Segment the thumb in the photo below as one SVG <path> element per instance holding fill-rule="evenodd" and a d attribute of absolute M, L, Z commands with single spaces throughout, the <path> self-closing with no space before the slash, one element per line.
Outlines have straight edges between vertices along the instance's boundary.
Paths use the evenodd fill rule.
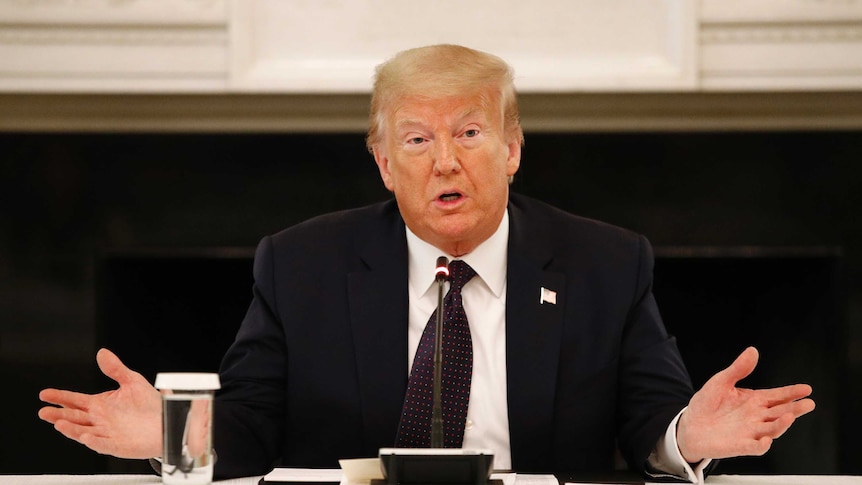
<path fill-rule="evenodd" d="M 748 347 L 737 357 L 731 365 L 717 374 L 716 377 L 720 377 L 723 383 L 729 386 L 735 386 L 737 382 L 745 378 L 751 374 L 756 366 L 759 358 L 759 354 L 756 348 L 752 347 Z"/>
<path fill-rule="evenodd" d="M 102 348 L 97 352 L 96 359 L 99 367 L 103 374 L 117 382 L 121 386 L 131 383 L 138 374 L 126 367 L 118 357 L 112 352 L 106 348 Z"/>

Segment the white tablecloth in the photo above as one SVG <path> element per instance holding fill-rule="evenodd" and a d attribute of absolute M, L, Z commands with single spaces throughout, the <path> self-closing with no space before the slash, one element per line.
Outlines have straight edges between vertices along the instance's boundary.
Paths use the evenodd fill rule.
<path fill-rule="evenodd" d="M 146 485 L 161 484 L 161 478 L 154 475 L 126 475 L 0 475 L 0 485 L 73 485 L 96 484 L 137 485 Z M 259 476 L 213 482 L 222 485 L 257 485 L 261 477 Z"/>
<path fill-rule="evenodd" d="M 717 475 L 706 478 L 706 484 L 733 485 L 749 485 L 747 484 L 758 485 L 862 485 L 862 476 L 822 476 L 818 475 L 794 476 L 780 475 L 768 476 Z"/>
<path fill-rule="evenodd" d="M 146 485 L 161 484 L 161 478 L 151 475 L 0 475 L 0 485 L 68 485 L 101 484 L 132 485 Z M 706 483 L 710 485 L 714 484 L 723 485 L 862 485 L 862 476 L 757 476 L 718 475 L 707 478 Z M 257 476 L 214 482 L 220 485 L 257 485 L 261 477 Z M 517 477 L 516 485 L 533 482 L 528 475 Z"/>

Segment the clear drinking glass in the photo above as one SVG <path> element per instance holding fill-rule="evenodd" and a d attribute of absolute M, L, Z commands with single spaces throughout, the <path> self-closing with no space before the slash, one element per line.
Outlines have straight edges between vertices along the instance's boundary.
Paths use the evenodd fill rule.
<path fill-rule="evenodd" d="M 220 387 L 218 373 L 158 373 L 154 386 L 162 393 L 163 442 L 162 467 L 162 482 L 167 485 L 206 485 L 212 483 L 213 467 L 212 436 L 212 418 L 214 392 Z"/>

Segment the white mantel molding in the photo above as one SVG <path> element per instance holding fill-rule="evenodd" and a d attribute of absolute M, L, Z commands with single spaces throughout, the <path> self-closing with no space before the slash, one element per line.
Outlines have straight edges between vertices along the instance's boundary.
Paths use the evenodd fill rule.
<path fill-rule="evenodd" d="M 700 89 L 705 91 L 862 90 L 862 0 L 701 0 L 699 24 L 699 46 L 700 60 L 699 81 Z"/>
<path fill-rule="evenodd" d="M 0 23 L 12 25 L 80 25 L 84 26 L 103 25 L 150 25 L 154 26 L 177 25 L 228 25 L 228 4 L 226 0 L 1 0 L 0 5 Z"/>
<path fill-rule="evenodd" d="M 363 131 L 373 67 L 396 51 L 412 46 L 442 42 L 461 43 L 496 53 L 515 66 L 526 126 L 529 130 L 680 129 L 805 129 L 859 129 L 862 110 L 862 0 L 597 0 L 524 2 L 520 0 L 475 0 L 466 12 L 456 0 L 443 0 L 422 6 L 393 0 L 0 0 L 0 130 L 198 130 Z M 761 94 L 779 104 L 763 104 Z"/>
<path fill-rule="evenodd" d="M 461 43 L 496 53 L 515 65 L 519 91 L 534 93 L 598 92 L 673 92 L 779 90 L 862 90 L 862 0 L 631 0 L 615 2 L 600 0 L 523 2 L 519 0 L 475 0 L 466 11 L 453 0 L 444 0 L 421 6 L 396 0 L 23 0 L 0 0 L 0 92 L 89 93 L 258 93 L 279 94 L 368 93 L 374 66 L 399 49 L 437 42 Z"/>

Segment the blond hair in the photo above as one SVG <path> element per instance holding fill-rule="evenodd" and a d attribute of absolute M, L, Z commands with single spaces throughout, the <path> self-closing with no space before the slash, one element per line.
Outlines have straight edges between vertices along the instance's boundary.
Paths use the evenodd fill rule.
<path fill-rule="evenodd" d="M 505 135 L 518 137 L 519 143 L 524 144 L 513 80 L 513 70 L 506 62 L 494 55 L 457 45 L 442 44 L 412 49 L 401 52 L 377 67 L 369 116 L 369 129 L 366 142 L 369 151 L 381 141 L 386 115 L 401 100 L 411 96 L 431 100 L 455 96 L 480 95 L 487 110 L 501 108 Z"/>

